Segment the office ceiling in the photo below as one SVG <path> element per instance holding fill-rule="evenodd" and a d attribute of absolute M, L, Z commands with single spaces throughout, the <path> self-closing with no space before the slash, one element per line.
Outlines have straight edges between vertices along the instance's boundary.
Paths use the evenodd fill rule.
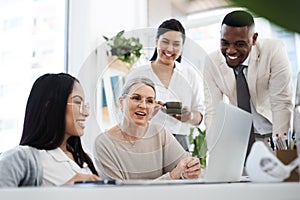
<path fill-rule="evenodd" d="M 234 5 L 228 0 L 171 0 L 173 6 L 185 15 L 203 11 L 205 11 L 213 9 L 226 7 L 232 5 Z"/>

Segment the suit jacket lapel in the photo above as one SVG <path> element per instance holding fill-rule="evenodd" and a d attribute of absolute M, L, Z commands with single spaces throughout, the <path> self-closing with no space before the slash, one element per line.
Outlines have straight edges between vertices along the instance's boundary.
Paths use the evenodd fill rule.
<path fill-rule="evenodd" d="M 236 80 L 233 69 L 227 66 L 227 64 L 223 63 L 222 64 L 222 72 L 221 72 L 224 77 L 225 86 L 226 92 L 224 92 L 230 96 L 228 97 L 234 97 L 232 98 L 236 99 Z"/>
<path fill-rule="evenodd" d="M 219 84 L 222 84 L 224 88 L 224 94 L 228 96 L 228 97 L 231 101 L 232 104 L 237 105 L 236 96 L 236 79 L 234 74 L 233 69 L 227 66 L 226 61 L 223 55 L 219 55 L 218 57 L 219 62 L 220 76 L 223 76 L 223 79 L 221 77 L 220 80 L 225 80 L 224 81 L 224 82 Z M 219 54 L 221 54 L 221 51 L 219 51 Z"/>
<path fill-rule="evenodd" d="M 254 91 L 258 90 L 256 88 L 257 75 L 259 68 L 259 51 L 256 45 L 252 47 L 250 54 L 250 58 L 248 68 L 247 81 L 250 94 L 251 98 L 252 101 L 255 106 L 256 104 L 256 92 Z"/>

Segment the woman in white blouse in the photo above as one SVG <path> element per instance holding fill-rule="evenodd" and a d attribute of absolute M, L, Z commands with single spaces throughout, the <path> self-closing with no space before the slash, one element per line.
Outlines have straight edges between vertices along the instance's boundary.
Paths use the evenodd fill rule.
<path fill-rule="evenodd" d="M 181 64 L 181 57 L 183 50 L 185 39 L 185 29 L 179 21 L 175 19 L 170 19 L 163 22 L 158 28 L 155 42 L 156 46 L 154 53 L 148 64 L 136 68 L 128 73 L 126 80 L 137 77 L 147 77 L 152 80 L 155 84 L 157 96 L 157 100 L 163 103 L 170 101 L 178 101 L 182 102 L 183 112 L 166 113 L 159 111 L 151 120 L 164 126 L 167 130 L 173 134 L 186 151 L 189 151 L 189 142 L 188 137 L 191 127 L 200 125 L 203 118 L 204 108 L 202 96 L 200 73 L 192 67 L 187 65 Z"/>
<path fill-rule="evenodd" d="M 24 123 L 24 127 L 20 145 L 27 145 L 39 149 L 41 162 L 43 167 L 43 181 L 42 185 L 53 185 L 57 186 L 65 184 L 71 184 L 77 181 L 100 180 L 96 170 L 91 159 L 82 147 L 80 137 L 84 134 L 85 122 L 87 116 L 89 115 L 88 106 L 85 102 L 85 98 L 83 90 L 78 80 L 70 75 L 63 73 L 58 74 L 46 74 L 37 79 L 32 88 L 27 104 Z"/>

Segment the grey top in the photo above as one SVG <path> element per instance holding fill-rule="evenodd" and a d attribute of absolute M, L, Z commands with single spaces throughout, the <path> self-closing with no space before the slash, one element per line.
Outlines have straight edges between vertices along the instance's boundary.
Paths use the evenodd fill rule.
<path fill-rule="evenodd" d="M 188 157 L 188 153 L 184 150 L 171 133 L 168 132 L 165 128 L 160 125 L 150 123 L 150 124 L 146 133 L 142 138 L 134 142 L 128 142 L 116 138 L 106 132 L 97 136 L 95 143 L 95 162 L 100 171 L 104 173 L 107 177 L 120 180 L 139 179 L 170 179 L 169 172 L 173 170 L 181 159 Z"/>
<path fill-rule="evenodd" d="M 42 183 L 43 172 L 38 150 L 36 148 L 28 146 L 17 146 L 5 152 L 0 155 L 0 187 L 11 187 L 32 186 L 40 186 Z"/>

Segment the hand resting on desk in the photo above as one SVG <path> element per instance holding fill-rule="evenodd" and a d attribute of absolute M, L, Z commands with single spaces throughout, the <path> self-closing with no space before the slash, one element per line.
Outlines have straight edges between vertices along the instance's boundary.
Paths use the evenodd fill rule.
<path fill-rule="evenodd" d="M 189 157 L 182 159 L 177 165 L 170 173 L 170 177 L 173 179 L 181 179 L 179 178 L 194 179 L 199 178 L 201 171 L 201 165 L 198 158 L 194 157 Z"/>

